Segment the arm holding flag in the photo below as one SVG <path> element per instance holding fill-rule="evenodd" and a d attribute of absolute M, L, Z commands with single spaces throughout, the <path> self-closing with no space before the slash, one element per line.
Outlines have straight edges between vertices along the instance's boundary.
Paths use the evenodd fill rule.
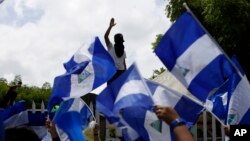
<path fill-rule="evenodd" d="M 162 106 L 156 105 L 155 108 L 155 112 L 159 119 L 161 119 L 165 122 L 171 127 L 172 127 L 174 133 L 176 137 L 177 141 L 194 141 L 194 139 L 188 129 L 185 125 L 185 121 L 182 121 L 180 117 L 176 111 L 173 108 L 169 107 Z"/>

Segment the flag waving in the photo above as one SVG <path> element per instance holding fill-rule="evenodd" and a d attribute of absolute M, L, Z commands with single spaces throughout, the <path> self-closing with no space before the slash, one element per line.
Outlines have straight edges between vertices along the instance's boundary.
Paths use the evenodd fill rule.
<path fill-rule="evenodd" d="M 85 102 L 80 98 L 73 98 L 62 102 L 59 109 L 56 114 L 53 120 L 56 125 L 65 132 L 66 132 L 68 136 L 71 141 L 85 141 L 85 138 L 83 137 L 82 130 L 84 129 L 88 126 L 89 118 L 94 115 L 92 113 Z"/>
<path fill-rule="evenodd" d="M 222 123 L 227 125 L 238 124 L 250 124 L 250 105 L 248 101 L 250 101 L 250 96 L 248 93 L 250 90 L 250 85 L 242 68 L 237 60 L 235 56 L 234 57 L 233 55 L 232 60 L 237 67 L 240 72 L 242 76 L 236 73 L 231 74 L 229 78 L 216 92 L 209 96 L 207 100 L 206 101 L 206 109 L 218 118 Z"/>
<path fill-rule="evenodd" d="M 119 77 L 115 80 L 102 91 L 97 97 L 96 108 L 97 106 L 98 112 L 99 111 L 105 115 L 105 116 L 111 123 L 118 122 L 119 119 L 118 116 L 120 110 L 127 107 L 142 107 L 148 109 L 149 109 L 153 106 L 153 102 L 151 97 L 149 93 L 151 92 L 147 89 L 147 88 L 146 84 L 140 74 L 136 66 L 136 64 L 132 64 L 130 68 Z"/>
<path fill-rule="evenodd" d="M 78 50 L 68 62 L 64 64 L 65 70 L 66 68 L 66 73 L 62 75 L 58 76 L 54 79 L 53 90 L 52 96 L 50 98 L 48 108 L 49 112 L 53 107 L 54 105 L 59 103 L 62 99 L 67 97 L 70 98 L 74 98 L 83 96 L 107 81 L 114 75 L 116 71 L 115 66 L 113 60 L 109 54 L 105 49 L 101 43 L 98 37 L 96 37 L 93 43 L 89 44 L 89 48 L 83 47 Z"/>
<path fill-rule="evenodd" d="M 202 28 L 199 24 L 189 12 L 185 12 L 170 28 L 165 34 L 162 38 L 155 51 L 156 54 L 163 63 L 168 69 L 172 73 L 180 80 L 183 85 L 187 87 L 190 92 L 195 96 L 202 101 L 205 101 L 209 93 L 214 89 L 219 87 L 232 72 L 233 70 L 232 66 L 218 47 L 217 45 L 211 38 Z"/>

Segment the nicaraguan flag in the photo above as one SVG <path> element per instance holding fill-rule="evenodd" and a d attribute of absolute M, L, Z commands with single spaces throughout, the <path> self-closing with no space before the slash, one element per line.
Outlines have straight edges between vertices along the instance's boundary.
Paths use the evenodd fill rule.
<path fill-rule="evenodd" d="M 113 60 L 110 55 L 105 49 L 101 43 L 98 37 L 96 37 L 93 43 L 90 44 L 88 48 L 87 47 L 83 47 L 78 50 L 68 62 L 64 64 L 64 66 L 67 72 L 64 74 L 56 77 L 54 81 L 53 90 L 52 96 L 50 98 L 48 108 L 50 112 L 54 105 L 59 104 L 62 99 L 67 97 L 72 98 L 80 97 L 88 93 L 94 89 L 98 87 L 107 81 L 115 74 L 116 70 Z"/>
<path fill-rule="evenodd" d="M 227 122 L 231 123 L 229 124 L 235 123 L 233 124 L 240 123 L 239 121 L 236 121 L 240 119 L 244 116 L 241 116 L 237 115 L 239 119 L 236 120 L 236 117 L 234 114 L 230 114 L 230 116 L 228 116 L 229 108 L 229 105 L 232 104 L 235 98 L 232 99 L 232 101 L 231 101 L 231 97 L 234 97 L 234 93 L 244 93 L 243 89 L 242 88 L 236 89 L 238 87 L 243 87 L 247 90 L 249 86 L 248 81 L 245 75 L 244 71 L 237 60 L 235 56 L 233 56 L 232 59 L 233 62 L 237 68 L 238 68 L 239 72 L 243 77 L 239 76 L 239 74 L 235 72 L 236 73 L 231 74 L 227 81 L 220 87 L 211 95 L 210 95 L 206 101 L 206 109 L 214 115 L 217 119 L 221 121 L 221 123 L 227 124 Z M 230 107 L 230 108 L 234 108 L 234 111 L 238 113 L 238 109 L 235 107 Z M 247 106 L 248 105 L 243 105 L 243 107 Z M 245 97 L 246 99 L 249 97 Z M 240 94 L 239 94 L 240 96 L 242 95 Z M 241 85 L 240 83 L 241 81 Z"/>
<path fill-rule="evenodd" d="M 42 113 L 40 112 L 32 113 L 31 111 L 27 111 L 26 106 L 25 108 L 26 102 L 23 100 L 16 102 L 14 105 L 2 110 L 2 114 L 1 117 L 3 120 L 3 125 L 5 129 L 10 128 L 12 128 L 20 126 L 26 126 L 34 130 L 41 140 L 46 134 L 47 130 L 47 129 L 45 126 L 46 116 L 47 118 L 47 114 L 46 112 Z"/>
<path fill-rule="evenodd" d="M 190 92 L 199 99 L 204 102 L 210 92 L 214 89 L 219 87 L 232 72 L 232 66 L 227 60 L 225 56 L 219 49 L 217 45 L 208 35 L 202 28 L 190 13 L 185 12 L 170 28 L 165 34 L 162 38 L 155 51 L 156 54 L 167 68 L 172 73 L 181 81 L 183 85 L 187 87 Z"/>
<path fill-rule="evenodd" d="M 229 84 L 231 80 L 230 79 L 224 83 L 216 92 L 207 98 L 205 105 L 206 109 L 210 112 L 215 116 L 218 117 L 216 118 L 222 122 L 220 123 L 225 123 L 227 115 L 228 107 L 228 96 Z"/>
<path fill-rule="evenodd" d="M 235 74 L 232 79 L 231 82 L 231 84 L 229 88 L 229 97 L 230 97 L 228 106 L 227 123 L 228 125 L 243 124 L 250 124 L 250 102 L 249 104 L 250 98 L 249 92 L 250 90 L 250 85 L 245 74 L 242 78 Z"/>
<path fill-rule="evenodd" d="M 122 109 L 121 115 L 123 119 L 121 122 L 128 127 L 129 131 L 132 129 L 138 134 L 132 134 L 128 133 L 128 136 L 131 140 L 136 141 L 142 140 L 147 141 L 153 141 L 157 140 L 158 141 L 175 140 L 174 136 L 168 125 L 164 122 L 158 119 L 155 113 L 149 110 L 138 107 L 130 107 Z M 159 84 L 151 81 L 147 80 L 147 84 L 152 94 L 154 101 L 156 105 L 161 105 L 173 107 L 178 113 L 181 117 L 187 121 L 187 126 L 190 127 L 195 124 L 203 108 L 201 105 L 189 98 L 177 92 Z"/>
<path fill-rule="evenodd" d="M 93 116 L 92 111 L 90 111 L 90 110 L 85 102 L 80 98 L 73 98 L 62 102 L 59 109 L 56 114 L 53 120 L 56 125 L 66 133 L 71 141 L 85 141 L 85 139 L 82 133 L 83 129 L 84 129 L 87 127 L 90 120 L 90 116 Z"/>
<path fill-rule="evenodd" d="M 96 107 L 99 112 L 103 113 L 108 120 L 112 123 L 120 121 L 119 120 L 118 115 L 120 110 L 127 107 L 142 107 L 148 109 L 152 108 L 153 104 L 152 98 L 150 96 L 150 92 L 148 89 L 144 80 L 141 76 L 137 68 L 136 64 L 132 64 L 129 69 L 120 76 L 104 89 L 97 97 Z"/>

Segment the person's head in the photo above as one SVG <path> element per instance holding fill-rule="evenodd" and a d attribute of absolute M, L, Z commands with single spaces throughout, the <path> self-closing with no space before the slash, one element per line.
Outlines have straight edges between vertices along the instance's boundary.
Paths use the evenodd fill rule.
<path fill-rule="evenodd" d="M 120 33 L 118 33 L 114 35 L 114 40 L 116 44 L 119 44 L 124 42 L 123 35 Z"/>
<path fill-rule="evenodd" d="M 32 130 L 28 128 L 24 127 L 17 127 L 13 128 L 10 128 L 5 130 L 5 141 L 40 141 L 40 140 L 37 134 Z"/>

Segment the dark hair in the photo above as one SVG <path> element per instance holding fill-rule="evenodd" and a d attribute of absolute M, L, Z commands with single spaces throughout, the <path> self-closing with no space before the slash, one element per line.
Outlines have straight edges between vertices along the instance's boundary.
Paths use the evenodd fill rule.
<path fill-rule="evenodd" d="M 16 127 L 14 128 L 10 128 L 5 130 L 5 141 L 40 141 L 40 140 L 37 134 L 32 130 L 26 127 Z"/>
<path fill-rule="evenodd" d="M 114 39 L 115 43 L 123 43 L 124 42 L 123 35 L 120 33 L 118 33 L 114 35 Z"/>

